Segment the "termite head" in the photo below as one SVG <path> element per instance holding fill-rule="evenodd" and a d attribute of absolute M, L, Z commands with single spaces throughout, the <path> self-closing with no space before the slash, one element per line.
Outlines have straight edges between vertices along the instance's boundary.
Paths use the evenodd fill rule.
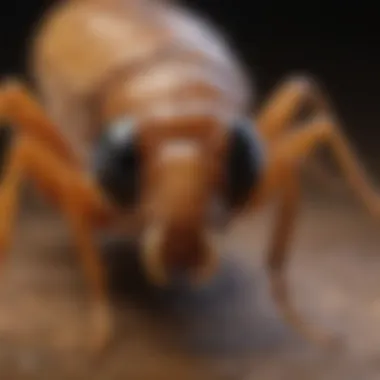
<path fill-rule="evenodd" d="M 217 267 L 219 249 L 217 245 L 220 224 L 228 221 L 229 215 L 248 201 L 260 174 L 262 163 L 261 146 L 256 136 L 251 122 L 239 120 L 228 125 L 208 119 L 174 121 L 148 124 L 144 126 L 130 119 L 122 119 L 105 128 L 105 134 L 101 137 L 95 150 L 95 173 L 102 187 L 119 208 L 136 208 L 143 217 L 143 223 L 141 236 L 145 268 L 151 280 L 160 285 L 167 284 L 177 270 L 185 271 L 191 280 L 202 282 L 210 277 Z"/>

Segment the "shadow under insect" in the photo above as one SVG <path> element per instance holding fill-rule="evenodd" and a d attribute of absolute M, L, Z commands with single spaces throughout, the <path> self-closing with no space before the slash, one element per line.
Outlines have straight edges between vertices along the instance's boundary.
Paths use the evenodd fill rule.
<path fill-rule="evenodd" d="M 168 288 L 162 289 L 157 288 L 148 283 L 139 261 L 139 249 L 137 245 L 130 242 L 112 241 L 104 244 L 104 259 L 110 273 L 111 289 L 113 296 L 119 301 L 132 301 L 136 306 L 160 319 L 169 317 L 179 334 L 181 343 L 194 352 L 205 354 L 243 355 L 255 351 L 270 350 L 277 349 L 291 337 L 296 338 L 292 332 L 282 322 L 272 307 L 267 307 L 269 295 L 264 286 L 265 280 L 260 272 L 250 272 L 240 264 L 232 260 L 222 259 L 219 271 L 213 280 L 206 286 L 196 289 L 192 288 L 181 278 L 172 283 Z"/>

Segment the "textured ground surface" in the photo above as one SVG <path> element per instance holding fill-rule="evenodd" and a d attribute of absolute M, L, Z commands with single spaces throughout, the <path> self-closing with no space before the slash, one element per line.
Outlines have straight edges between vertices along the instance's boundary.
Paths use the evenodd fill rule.
<path fill-rule="evenodd" d="M 194 293 L 178 289 L 162 294 L 149 290 L 141 277 L 133 254 L 119 249 L 108 250 L 107 258 L 123 303 L 117 307 L 117 338 L 111 351 L 100 361 L 91 361 L 79 348 L 85 336 L 81 324 L 86 321 L 85 294 L 65 225 L 57 217 L 30 212 L 22 216 L 15 237 L 15 244 L 6 269 L 3 273 L 0 294 L 0 379 L 65 379 L 198 380 L 226 379 L 295 380 L 300 379 L 347 380 L 380 379 L 380 236 L 376 224 L 356 205 L 351 206 L 338 195 L 332 201 L 317 199 L 304 201 L 293 249 L 293 259 L 288 276 L 296 304 L 309 320 L 341 335 L 345 341 L 343 349 L 336 352 L 327 352 L 302 342 L 279 318 L 269 296 L 263 265 L 263 256 L 270 231 L 271 213 L 270 209 L 240 223 L 231 233 L 231 253 L 225 261 L 219 277 L 204 292 Z"/>

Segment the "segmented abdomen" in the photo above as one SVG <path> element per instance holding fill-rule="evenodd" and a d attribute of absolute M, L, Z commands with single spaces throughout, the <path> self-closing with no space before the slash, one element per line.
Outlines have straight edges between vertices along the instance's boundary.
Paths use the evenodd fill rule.
<path fill-rule="evenodd" d="M 119 1 L 111 6 L 82 2 L 65 3 L 49 14 L 36 37 L 32 57 L 32 69 L 41 95 L 51 116 L 72 143 L 82 150 L 87 150 L 83 142 L 96 121 L 97 111 L 94 107 L 94 98 L 101 96 L 108 80 L 123 81 L 122 94 L 118 95 L 123 107 L 131 113 L 144 112 L 153 108 L 195 101 L 213 101 L 226 108 L 238 111 L 245 109 L 250 99 L 249 87 L 241 69 L 221 37 L 212 30 L 210 26 L 193 15 L 169 5 L 152 2 L 147 6 L 135 2 Z"/>

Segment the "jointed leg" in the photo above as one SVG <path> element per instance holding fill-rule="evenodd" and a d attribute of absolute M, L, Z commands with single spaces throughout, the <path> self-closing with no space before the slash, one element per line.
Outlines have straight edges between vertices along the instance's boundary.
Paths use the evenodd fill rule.
<path fill-rule="evenodd" d="M 258 116 L 258 127 L 265 141 L 269 144 L 274 143 L 294 127 L 300 112 L 306 105 L 308 112 L 307 116 L 322 115 L 327 115 L 337 123 L 330 108 L 330 101 L 322 91 L 320 86 L 311 78 L 304 76 L 292 76 L 279 84 L 262 109 Z M 312 174 L 314 178 L 318 179 L 325 187 L 332 188 L 334 183 L 332 176 L 325 169 L 320 160 L 315 158 L 308 161 L 308 173 Z"/>
<path fill-rule="evenodd" d="M 307 77 L 300 76 L 290 78 L 281 83 L 266 103 L 258 116 L 258 124 L 260 131 L 265 139 L 269 142 L 275 141 L 283 135 L 287 130 L 293 126 L 297 115 L 304 105 L 310 107 L 312 114 L 323 114 L 327 115 L 331 118 L 333 117 L 331 109 L 329 107 L 329 102 L 315 81 Z"/>
<path fill-rule="evenodd" d="M 64 201 L 63 206 L 68 221 L 71 228 L 77 245 L 77 249 L 88 285 L 92 301 L 93 313 L 90 328 L 88 331 L 89 337 L 90 349 L 97 351 L 104 348 L 110 338 L 112 330 L 111 312 L 108 298 L 109 295 L 107 291 L 108 287 L 105 269 L 101 261 L 101 257 L 99 249 L 95 245 L 93 237 L 94 227 L 91 220 L 86 214 L 81 212 L 81 203 L 78 195 L 67 189 L 67 196 Z"/>
<path fill-rule="evenodd" d="M 328 344 L 333 341 L 333 336 L 314 326 L 308 324 L 302 319 L 291 305 L 291 301 L 289 297 L 285 275 L 287 260 L 288 246 L 292 239 L 296 224 L 296 220 L 300 198 L 300 183 L 299 172 L 296 167 L 292 169 L 285 170 L 279 194 L 279 201 L 275 224 L 267 259 L 267 266 L 270 278 L 271 291 L 277 308 L 281 311 L 284 318 L 289 324 L 293 326 L 304 336 L 315 342 L 323 344 Z"/>
<path fill-rule="evenodd" d="M 305 127 L 298 131 L 294 131 L 284 138 L 284 142 L 279 142 L 277 148 L 284 158 L 294 160 L 301 160 L 310 155 L 314 149 L 321 145 L 325 145 L 331 150 L 342 170 L 346 178 L 358 197 L 374 217 L 380 216 L 380 199 L 379 195 L 372 185 L 363 167 L 356 157 L 349 143 L 345 137 L 336 126 L 333 121 L 325 117 L 316 118 Z"/>
<path fill-rule="evenodd" d="M 270 252 L 268 262 L 272 288 L 274 298 L 279 308 L 286 318 L 290 322 L 305 335 L 311 339 L 325 342 L 328 337 L 304 323 L 290 304 L 285 284 L 284 271 L 287 260 L 287 252 L 293 228 L 298 196 L 299 164 L 312 153 L 313 149 L 323 144 L 327 145 L 333 152 L 347 178 L 367 207 L 378 217 L 380 209 L 380 199 L 363 175 L 360 166 L 351 152 L 344 138 L 336 128 L 332 121 L 326 118 L 317 118 L 305 125 L 301 129 L 293 131 L 272 147 L 270 161 L 254 200 L 256 204 L 264 202 L 269 198 L 279 193 L 281 205 L 276 226 L 273 243 Z"/>
<path fill-rule="evenodd" d="M 96 187 L 83 177 L 81 172 L 73 169 L 58 156 L 45 147 L 40 141 L 31 137 L 22 135 L 16 139 L 11 151 L 3 180 L 0 186 L 0 254 L 3 256 L 8 247 L 18 203 L 18 195 L 22 179 L 27 176 L 35 182 L 38 187 L 43 190 L 45 194 L 58 204 L 68 220 L 76 241 L 85 274 L 91 293 L 94 298 L 96 325 L 94 338 L 97 346 L 105 342 L 108 336 L 109 322 L 108 317 L 107 289 L 106 278 L 99 254 L 92 240 L 91 235 L 95 227 L 93 216 L 107 215 L 107 206 L 98 192 Z"/>
<path fill-rule="evenodd" d="M 343 169 L 351 184 L 354 190 L 368 208 L 378 216 L 379 208 L 377 197 L 370 183 L 364 166 L 359 163 L 352 150 L 348 141 L 340 130 L 340 126 L 338 121 L 331 109 L 328 100 L 319 87 L 314 81 L 305 77 L 290 78 L 280 85 L 279 88 L 269 100 L 259 115 L 259 127 L 264 137 L 270 145 L 275 144 L 288 136 L 296 133 L 297 128 L 290 130 L 291 127 L 295 127 L 294 120 L 297 113 L 303 105 L 309 105 L 313 110 L 310 119 L 312 122 L 318 118 L 324 118 L 334 125 L 332 127 L 336 149 L 339 153 L 340 159 L 344 165 Z M 308 168 L 315 174 L 326 181 L 326 173 L 318 163 L 312 160 L 308 162 Z M 302 123 L 301 129 L 309 123 Z"/>
<path fill-rule="evenodd" d="M 50 121 L 43 109 L 37 102 L 32 94 L 19 81 L 11 79 L 0 84 L 0 122 L 5 122 L 11 124 L 14 128 L 41 141 L 48 147 L 54 151 L 66 161 L 78 167 L 80 166 L 80 160 L 72 150 L 69 145 L 61 135 L 58 128 Z"/>

